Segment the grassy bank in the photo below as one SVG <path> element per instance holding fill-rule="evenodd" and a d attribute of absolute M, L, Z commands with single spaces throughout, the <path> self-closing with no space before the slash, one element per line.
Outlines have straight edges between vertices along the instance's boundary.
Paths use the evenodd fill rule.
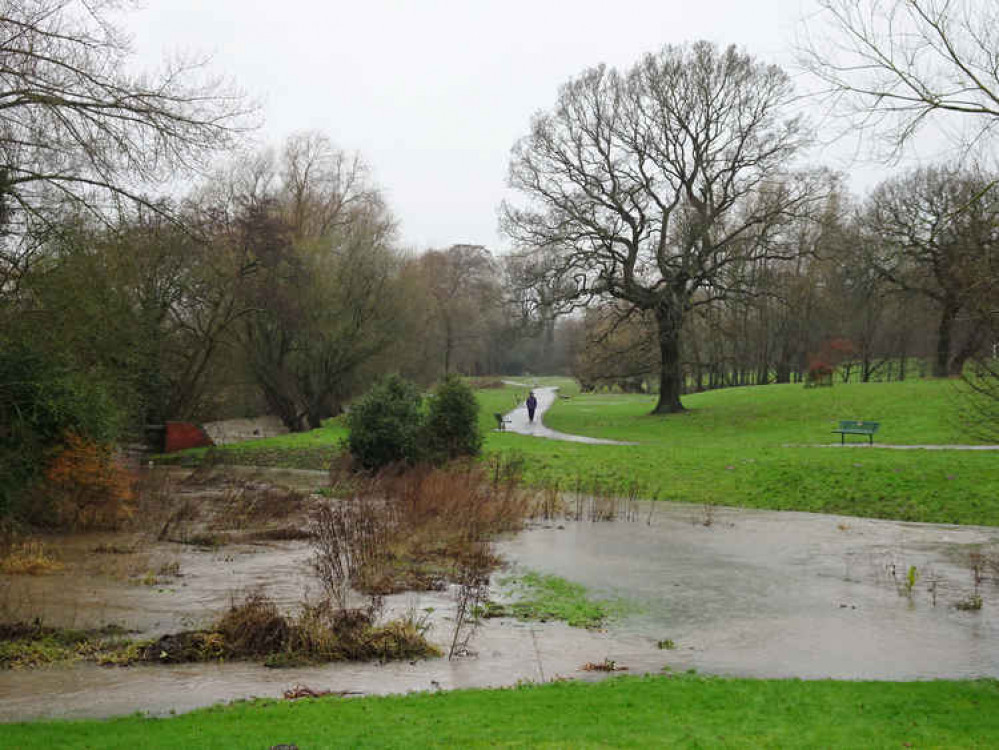
<path fill-rule="evenodd" d="M 545 416 L 547 426 L 570 433 L 638 442 L 638 446 L 587 446 L 495 432 L 494 412 L 508 412 L 527 389 L 517 386 L 479 390 L 480 425 L 486 433 L 485 454 L 523 457 L 525 481 L 538 485 L 556 483 L 565 490 L 596 483 L 622 493 L 633 490 L 641 496 L 695 503 L 816 512 L 928 522 L 999 525 L 999 503 L 995 503 L 999 454 L 949 451 L 909 451 L 828 447 L 840 441 L 831 431 L 839 419 L 862 419 L 881 422 L 877 443 L 914 445 L 974 443 L 958 420 L 955 387 L 951 381 L 920 380 L 886 384 L 838 384 L 832 388 L 806 389 L 799 385 L 776 385 L 719 390 L 685 397 L 686 414 L 650 416 L 656 398 L 642 395 L 586 394 L 558 401 Z M 226 448 L 221 454 L 234 462 L 324 468 L 346 433 L 337 422 L 306 435 L 286 436 Z M 541 378 L 539 384 L 559 384 L 572 395 L 571 380 Z"/>
<path fill-rule="evenodd" d="M 805 682 L 790 680 L 742 680 L 680 676 L 676 677 L 616 678 L 593 684 L 565 682 L 490 691 L 475 690 L 356 700 L 321 699 L 292 702 L 262 701 L 203 710 L 167 719 L 148 719 L 136 716 L 106 721 L 46 722 L 3 726 L 4 747 L 10 750 L 69 748 L 264 748 L 281 743 L 293 743 L 303 750 L 338 747 L 418 748 L 423 747 L 648 747 L 808 748 L 995 747 L 999 742 L 999 685 L 996 681 L 904 683 Z"/>
<path fill-rule="evenodd" d="M 973 443 L 955 417 L 953 384 L 946 381 L 912 381 L 903 383 L 838 385 L 833 388 L 807 390 L 799 386 L 771 386 L 722 390 L 685 397 L 688 413 L 663 417 L 650 415 L 654 396 L 585 395 L 558 402 L 544 418 L 549 427 L 571 433 L 639 442 L 635 447 L 591 446 L 500 436 L 489 443 L 492 450 L 521 452 L 525 458 L 525 479 L 537 483 L 556 482 L 569 489 L 578 481 L 606 483 L 623 491 L 634 484 L 641 496 L 688 502 L 829 513 L 928 522 L 999 525 L 999 504 L 995 503 L 999 453 L 827 447 L 840 441 L 831 431 L 839 419 L 864 419 L 882 422 L 877 443 L 913 445 Z"/>

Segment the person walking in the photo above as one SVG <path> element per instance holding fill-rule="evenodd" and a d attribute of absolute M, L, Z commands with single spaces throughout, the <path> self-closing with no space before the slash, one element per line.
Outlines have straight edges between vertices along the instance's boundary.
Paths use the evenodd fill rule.
<path fill-rule="evenodd" d="M 537 405 L 537 400 L 533 391 L 531 391 L 526 401 L 526 406 L 528 411 L 529 421 L 533 422 Z"/>

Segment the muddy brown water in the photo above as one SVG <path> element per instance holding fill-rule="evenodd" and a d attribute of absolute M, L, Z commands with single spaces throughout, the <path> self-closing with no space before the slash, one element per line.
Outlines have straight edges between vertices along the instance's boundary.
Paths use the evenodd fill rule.
<path fill-rule="evenodd" d="M 46 717 L 100 717 L 143 711 L 156 716 L 241 698 L 278 696 L 294 685 L 367 694 L 510 685 L 522 680 L 597 679 L 600 675 L 579 670 L 583 664 L 609 659 L 635 673 L 672 669 L 741 676 L 902 680 L 999 676 L 998 586 L 988 579 L 976 585 L 969 555 L 976 550 L 999 548 L 999 529 L 901 523 L 798 513 L 754 511 L 660 503 L 640 506 L 632 521 L 543 523 L 498 545 L 513 569 L 555 574 L 586 585 L 597 596 L 619 600 L 623 613 L 600 632 L 504 619 L 486 621 L 470 643 L 474 654 L 450 662 L 445 659 L 385 664 L 340 664 L 280 670 L 245 663 L 105 668 L 90 665 L 0 672 L 0 722 Z M 130 562 L 95 562 L 94 547 L 109 537 L 82 536 L 63 541 L 64 572 L 47 577 L 7 579 L 5 608 L 40 615 L 47 624 L 81 627 L 116 623 L 149 636 L 205 624 L 241 592 L 260 588 L 288 608 L 318 588 L 308 572 L 309 547 L 301 541 L 230 545 L 213 551 L 161 542 Z M 391 597 L 389 613 L 413 612 L 432 623 L 431 639 L 444 646 L 451 635 L 452 598 L 444 592 Z M 146 585 L 124 575 L 128 566 L 152 571 L 174 562 L 181 572 Z M 966 612 L 955 606 L 977 593 L 983 598 L 982 609 Z M 913 565 L 918 575 L 910 591 L 906 576 Z M 658 641 L 674 642 L 674 650 L 660 650 Z"/>

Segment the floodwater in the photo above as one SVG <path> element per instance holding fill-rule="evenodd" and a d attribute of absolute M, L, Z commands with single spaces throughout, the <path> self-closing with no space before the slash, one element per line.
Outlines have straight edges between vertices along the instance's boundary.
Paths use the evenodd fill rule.
<path fill-rule="evenodd" d="M 0 672 L 0 722 L 47 717 L 109 716 L 139 711 L 159 715 L 241 698 L 278 696 L 293 686 L 367 694 L 506 685 L 564 677 L 596 680 L 600 675 L 579 670 L 584 663 L 611 660 L 635 673 L 673 669 L 741 676 L 902 680 L 999 676 L 998 585 L 992 580 L 975 581 L 971 553 L 999 551 L 999 529 L 915 524 L 785 512 L 754 511 L 659 503 L 634 505 L 629 519 L 612 522 L 554 522 L 536 527 L 498 544 L 512 568 L 559 575 L 588 586 L 596 596 L 618 600 L 623 613 L 601 632 L 503 619 L 486 621 L 470 643 L 473 654 L 460 658 L 384 664 L 363 663 L 276 670 L 245 663 L 106 668 L 87 666 Z M 117 623 L 149 636 L 205 624 L 241 592 L 260 588 L 288 608 L 317 589 L 308 572 L 309 549 L 303 541 L 232 545 L 208 552 L 181 545 L 156 544 L 140 563 L 154 569 L 165 561 L 178 563 L 180 575 L 143 586 L 90 567 L 98 537 L 74 537 L 62 553 L 69 566 L 61 575 L 13 580 L 6 605 L 41 612 L 47 624 L 82 626 Z M 431 639 L 445 647 L 451 636 L 452 599 L 444 592 L 390 597 L 389 612 L 412 611 L 432 623 Z M 977 594 L 982 597 L 982 608 L 966 612 L 954 606 Z M 676 649 L 661 650 L 658 643 L 669 639 Z"/>

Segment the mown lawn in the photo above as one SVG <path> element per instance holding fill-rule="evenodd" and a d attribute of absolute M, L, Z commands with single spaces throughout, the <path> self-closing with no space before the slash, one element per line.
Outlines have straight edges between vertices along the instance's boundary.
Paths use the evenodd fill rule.
<path fill-rule="evenodd" d="M 528 389 L 517 386 L 479 390 L 480 425 L 486 435 L 484 454 L 522 460 L 525 481 L 537 485 L 555 483 L 566 490 L 598 484 L 615 491 L 683 502 L 817 512 L 929 522 L 999 525 L 999 452 L 917 451 L 830 447 L 841 439 L 831 431 L 839 419 L 861 419 L 881 422 L 877 444 L 974 444 L 956 416 L 960 408 L 954 382 L 926 380 L 871 384 L 838 384 L 831 388 L 806 389 L 799 385 L 775 385 L 721 390 L 684 397 L 687 413 L 653 417 L 654 396 L 578 393 L 569 379 L 539 378 L 520 382 L 561 385 L 573 398 L 559 401 L 545 416 L 546 425 L 565 432 L 637 442 L 638 446 L 588 446 L 495 432 L 495 413 L 509 411 Z M 233 462 L 324 469 L 347 434 L 340 420 L 334 420 L 321 430 L 234 446 L 219 452 Z"/>
<path fill-rule="evenodd" d="M 525 479 L 534 483 L 558 482 L 564 489 L 596 482 L 624 491 L 633 486 L 641 496 L 687 502 L 832 513 L 916 521 L 999 525 L 999 452 L 916 451 L 834 447 L 841 439 L 831 432 L 839 419 L 863 419 L 881 422 L 876 443 L 913 445 L 974 443 L 957 418 L 955 385 L 947 381 L 911 381 L 902 383 L 837 385 L 832 388 L 810 389 L 789 385 L 727 389 L 685 397 L 688 413 L 653 417 L 654 396 L 582 395 L 557 403 L 545 416 L 545 423 L 554 429 L 577 434 L 639 442 L 638 446 L 590 446 L 503 436 L 488 443 L 492 451 L 520 452 L 525 460 Z"/>
<path fill-rule="evenodd" d="M 296 702 L 261 701 L 207 709 L 163 720 L 134 716 L 106 721 L 46 722 L 2 726 L 0 734 L 5 750 L 47 750 L 59 748 L 229 749 L 266 748 L 280 743 L 295 744 L 302 750 L 324 748 L 525 747 L 576 748 L 621 747 L 830 748 L 987 748 L 999 746 L 999 685 L 996 681 L 899 683 L 720 679 L 684 675 L 612 679 L 594 684 L 561 682 L 490 691 L 474 690 L 378 698 L 309 700 Z"/>

